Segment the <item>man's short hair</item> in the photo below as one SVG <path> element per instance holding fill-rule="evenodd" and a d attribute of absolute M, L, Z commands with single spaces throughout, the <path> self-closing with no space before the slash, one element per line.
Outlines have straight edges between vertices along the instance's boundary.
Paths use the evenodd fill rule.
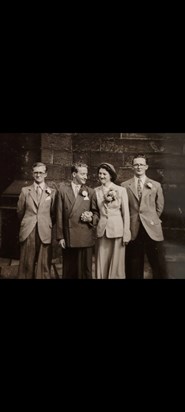
<path fill-rule="evenodd" d="M 81 167 L 84 167 L 88 169 L 88 166 L 84 163 L 80 162 L 76 162 L 72 165 L 71 169 L 71 173 L 76 172 L 74 173 L 78 173 L 78 169 Z"/>
<path fill-rule="evenodd" d="M 44 165 L 45 169 L 45 172 L 47 172 L 47 168 L 46 164 L 45 164 L 41 162 L 38 162 L 34 163 L 32 167 L 32 172 L 34 168 L 37 167 L 43 167 Z"/>
<path fill-rule="evenodd" d="M 132 165 L 134 163 L 134 159 L 139 158 L 144 158 L 146 162 L 147 166 L 148 164 L 148 158 L 146 157 L 147 156 L 141 153 L 139 153 L 135 155 L 134 156 L 132 160 Z"/>

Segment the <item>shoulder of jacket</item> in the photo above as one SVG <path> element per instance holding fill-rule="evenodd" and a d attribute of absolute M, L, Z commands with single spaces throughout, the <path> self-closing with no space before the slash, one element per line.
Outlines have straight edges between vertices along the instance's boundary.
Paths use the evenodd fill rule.
<path fill-rule="evenodd" d="M 119 191 L 125 190 L 123 189 L 125 188 L 120 185 L 114 184 L 113 186 L 114 190 Z"/>
<path fill-rule="evenodd" d="M 53 192 L 56 192 L 58 189 L 59 184 L 53 181 L 50 181 L 48 184 L 46 181 L 45 186 L 45 190 L 49 189 L 50 190 Z"/>
<path fill-rule="evenodd" d="M 121 185 L 123 187 L 127 187 L 133 180 L 133 178 L 122 182 Z"/>
<path fill-rule="evenodd" d="M 120 192 L 126 192 L 127 191 L 126 188 L 127 187 L 121 186 L 119 188 Z"/>
<path fill-rule="evenodd" d="M 127 196 L 127 188 L 123 186 L 118 186 L 118 190 L 117 190 L 119 194 L 119 195 L 124 197 Z"/>
<path fill-rule="evenodd" d="M 24 193 L 25 193 L 31 190 L 32 186 L 33 185 L 29 186 L 26 186 L 22 187 L 21 191 Z"/>
<path fill-rule="evenodd" d="M 64 191 L 70 187 L 71 187 L 71 183 L 61 182 L 58 187 L 59 192 L 60 191 Z"/>
<path fill-rule="evenodd" d="M 57 191 L 58 190 L 52 187 L 49 187 L 50 191 L 51 189 L 51 194 L 54 195 L 56 194 Z"/>
<path fill-rule="evenodd" d="M 161 183 L 152 179 L 149 179 L 149 183 L 150 182 L 155 186 L 156 186 L 160 187 L 161 185 Z"/>
<path fill-rule="evenodd" d="M 95 189 L 92 188 L 88 186 L 86 186 L 88 190 L 89 193 L 92 194 L 93 194 Z"/>
<path fill-rule="evenodd" d="M 101 190 L 101 186 L 96 187 L 94 188 L 95 192 L 97 192 Z"/>

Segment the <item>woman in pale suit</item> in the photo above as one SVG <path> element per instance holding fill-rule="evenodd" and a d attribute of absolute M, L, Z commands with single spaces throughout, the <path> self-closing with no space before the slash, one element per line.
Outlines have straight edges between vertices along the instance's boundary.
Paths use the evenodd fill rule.
<path fill-rule="evenodd" d="M 114 166 L 108 163 L 102 163 L 98 168 L 98 175 L 101 185 L 95 189 L 95 193 L 93 201 L 94 222 L 98 220 L 97 228 L 96 255 L 96 278 L 101 279 L 118 279 L 125 278 L 125 245 L 131 240 L 130 227 L 130 221 L 127 192 L 125 188 L 119 186 L 114 183 L 117 176 Z"/>

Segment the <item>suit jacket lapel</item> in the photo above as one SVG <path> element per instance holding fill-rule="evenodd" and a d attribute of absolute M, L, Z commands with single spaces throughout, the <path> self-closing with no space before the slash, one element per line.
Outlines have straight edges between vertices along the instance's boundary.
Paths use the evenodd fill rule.
<path fill-rule="evenodd" d="M 137 192 L 135 185 L 135 179 L 134 178 L 132 179 L 131 180 L 129 184 L 129 187 L 130 189 L 133 193 L 139 202 L 139 200 Z"/>
<path fill-rule="evenodd" d="M 45 186 L 42 192 L 42 194 L 39 204 L 39 206 L 44 202 L 47 196 L 49 196 L 48 193 L 46 193 L 47 186 Z"/>
<path fill-rule="evenodd" d="M 36 192 L 33 184 L 32 187 L 31 185 L 29 189 L 30 193 L 30 194 L 36 206 L 38 207 L 38 204 Z"/>
<path fill-rule="evenodd" d="M 66 195 L 68 198 L 72 206 L 74 205 L 75 201 L 75 197 L 72 187 L 71 183 L 67 185 Z"/>
<path fill-rule="evenodd" d="M 141 202 L 143 198 L 147 195 L 149 191 L 150 191 L 152 190 L 148 187 L 147 186 L 147 182 L 151 179 L 146 178 L 143 188 Z"/>
<path fill-rule="evenodd" d="M 75 200 L 71 210 L 70 215 L 71 216 L 79 209 L 81 204 L 84 202 L 84 198 L 81 193 L 82 193 L 83 190 L 86 190 L 87 191 L 86 187 L 82 186 L 81 186 L 80 190 L 76 199 L 74 195 L 74 200 Z"/>

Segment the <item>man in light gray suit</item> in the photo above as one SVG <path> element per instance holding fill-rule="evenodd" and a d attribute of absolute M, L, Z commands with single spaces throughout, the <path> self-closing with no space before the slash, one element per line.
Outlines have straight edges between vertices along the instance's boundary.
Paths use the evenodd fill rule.
<path fill-rule="evenodd" d="M 18 217 L 21 222 L 19 235 L 20 245 L 20 260 L 18 276 L 20 278 L 50 278 L 50 274 L 52 255 L 51 244 L 52 230 L 52 226 L 55 216 L 55 204 L 56 190 L 50 187 L 45 183 L 45 179 L 47 176 L 47 170 L 46 165 L 40 162 L 36 162 L 32 168 L 32 172 L 34 181 L 32 185 L 27 187 L 23 187 L 20 194 L 17 206 Z M 37 267 L 34 266 L 37 262 Z"/>
<path fill-rule="evenodd" d="M 146 253 L 153 272 L 153 278 L 167 278 L 163 247 L 163 234 L 160 216 L 162 213 L 164 206 L 164 198 L 162 188 L 160 183 L 151 179 L 146 176 L 146 172 L 148 168 L 148 164 L 146 156 L 142 154 L 137 154 L 133 159 L 133 164 L 134 178 L 120 184 L 127 189 L 129 202 L 130 218 L 131 240 L 126 249 L 126 278 L 144 278 L 144 254 Z"/>

